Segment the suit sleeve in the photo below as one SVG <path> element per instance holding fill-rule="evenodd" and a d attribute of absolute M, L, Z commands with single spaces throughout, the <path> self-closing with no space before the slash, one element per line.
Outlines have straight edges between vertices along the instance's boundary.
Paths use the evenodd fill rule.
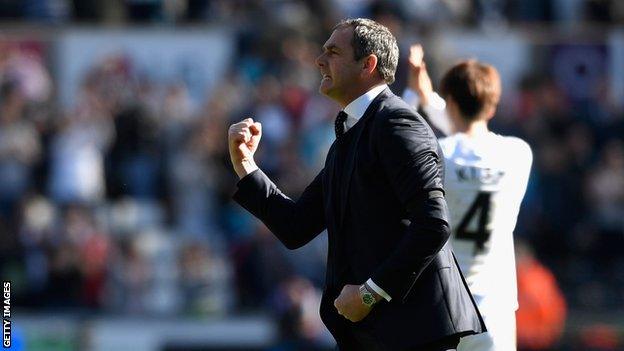
<path fill-rule="evenodd" d="M 380 153 L 381 163 L 392 190 L 408 214 L 411 222 L 401 242 L 394 251 L 376 270 L 371 278 L 379 287 L 393 297 L 400 297 L 404 292 L 407 282 L 414 278 L 418 278 L 449 238 L 448 211 L 442 184 L 442 158 L 435 138 L 428 127 L 410 111 L 400 111 L 389 118 L 381 119 L 377 131 L 378 149 Z"/>
<path fill-rule="evenodd" d="M 326 227 L 323 207 L 322 177 L 323 171 L 319 173 L 313 181 L 304 191 L 298 200 L 294 201 L 282 193 L 276 186 L 262 171 L 258 169 L 244 177 L 238 182 L 238 189 L 233 196 L 234 200 L 251 213 L 262 221 L 285 246 L 290 249 L 296 249 L 306 244 L 319 234 Z"/>

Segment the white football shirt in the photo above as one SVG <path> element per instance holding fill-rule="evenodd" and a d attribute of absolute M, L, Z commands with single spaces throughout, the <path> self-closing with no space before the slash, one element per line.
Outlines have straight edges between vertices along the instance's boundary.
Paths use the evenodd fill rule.
<path fill-rule="evenodd" d="M 532 153 L 528 144 L 519 138 L 500 135 L 490 132 L 476 137 L 470 137 L 462 133 L 457 133 L 439 140 L 445 159 L 445 190 L 447 203 L 449 208 L 452 233 L 451 240 L 457 260 L 471 290 L 477 301 L 482 312 L 494 311 L 502 309 L 517 309 L 517 287 L 513 235 L 522 199 L 526 190 L 532 161 Z M 425 109 L 431 123 L 440 130 L 447 133 L 452 130 L 449 118 L 446 114 L 444 100 L 434 93 L 430 97 L 430 104 Z M 418 95 L 407 88 L 402 97 L 413 106 L 418 106 Z"/>
<path fill-rule="evenodd" d="M 459 264 L 472 292 L 482 303 L 479 307 L 485 310 L 492 308 L 498 309 L 502 307 L 517 309 L 517 290 L 513 238 L 513 234 L 521 202 L 526 189 L 532 161 L 532 153 L 528 144 L 518 138 L 498 135 L 489 131 L 489 133 L 472 138 L 460 132 L 439 141 L 445 157 L 445 184 L 446 198 L 449 208 L 452 233 L 452 244 Z"/>

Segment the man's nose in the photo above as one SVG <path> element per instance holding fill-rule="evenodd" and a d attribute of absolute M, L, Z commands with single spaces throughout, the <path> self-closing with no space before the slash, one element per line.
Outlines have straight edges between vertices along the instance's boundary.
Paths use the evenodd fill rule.
<path fill-rule="evenodd" d="M 315 63 L 319 68 L 321 68 L 325 65 L 324 60 L 324 54 L 321 54 L 316 58 Z"/>

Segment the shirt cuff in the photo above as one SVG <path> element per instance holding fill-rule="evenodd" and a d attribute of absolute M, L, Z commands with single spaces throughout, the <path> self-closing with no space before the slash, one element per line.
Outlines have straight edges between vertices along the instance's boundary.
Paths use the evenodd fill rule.
<path fill-rule="evenodd" d="M 418 108 L 420 102 L 420 98 L 418 94 L 413 90 L 410 88 L 405 88 L 405 89 L 402 95 L 402 99 L 409 105 L 413 107 Z"/>
<path fill-rule="evenodd" d="M 428 105 L 433 109 L 440 111 L 441 111 L 445 110 L 446 106 L 446 102 L 445 101 L 439 94 L 434 91 L 429 96 L 429 101 Z"/>
<path fill-rule="evenodd" d="M 367 285 L 378 294 L 388 301 L 388 302 L 392 300 L 392 298 L 382 289 L 376 284 L 374 283 L 372 279 L 369 278 L 366 282 Z"/>
<path fill-rule="evenodd" d="M 250 181 L 248 180 L 256 176 L 252 175 L 260 171 L 259 174 L 262 173 L 258 167 L 247 174 L 241 178 L 239 180 L 236 184 L 239 189 L 243 184 Z"/>
<path fill-rule="evenodd" d="M 429 96 L 429 102 L 427 106 L 423 107 L 424 112 L 428 115 L 430 124 L 432 124 L 447 136 L 453 134 L 453 127 L 450 118 L 446 112 L 446 103 L 444 99 L 438 94 L 436 92 L 432 92 Z"/>

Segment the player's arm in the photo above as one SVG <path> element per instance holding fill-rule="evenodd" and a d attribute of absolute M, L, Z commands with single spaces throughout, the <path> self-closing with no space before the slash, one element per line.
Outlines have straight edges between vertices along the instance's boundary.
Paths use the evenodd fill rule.
<path fill-rule="evenodd" d="M 415 107 L 422 116 L 436 129 L 444 136 L 452 134 L 453 130 L 451 121 L 446 112 L 446 104 L 443 98 L 438 95 L 433 89 L 431 80 L 428 73 L 424 59 L 424 52 L 421 44 L 415 44 L 410 47 L 410 55 L 408 61 L 409 68 L 408 77 L 408 85 L 403 93 L 402 98 L 411 106 Z"/>
<path fill-rule="evenodd" d="M 411 222 L 401 242 L 394 251 L 372 275 L 371 281 L 391 298 L 401 298 L 404 293 L 405 284 L 415 273 L 417 278 L 430 263 L 449 238 L 450 234 L 447 206 L 444 195 L 439 165 L 443 161 L 437 150 L 437 142 L 426 130 L 425 126 L 417 120 L 411 111 L 402 111 L 378 123 L 378 148 L 382 158 L 382 167 L 395 194 L 409 213 Z"/>
<path fill-rule="evenodd" d="M 294 201 L 282 193 L 277 187 L 256 165 L 253 156 L 258 146 L 261 136 L 261 124 L 249 118 L 241 122 L 234 124 L 230 127 L 228 136 L 230 156 L 234 169 L 241 179 L 238 184 L 238 189 L 233 198 L 242 206 L 265 223 L 268 227 L 284 245 L 290 249 L 295 249 L 304 245 L 311 240 L 325 228 L 325 221 L 322 202 L 322 170 L 305 190 L 298 200 Z"/>

